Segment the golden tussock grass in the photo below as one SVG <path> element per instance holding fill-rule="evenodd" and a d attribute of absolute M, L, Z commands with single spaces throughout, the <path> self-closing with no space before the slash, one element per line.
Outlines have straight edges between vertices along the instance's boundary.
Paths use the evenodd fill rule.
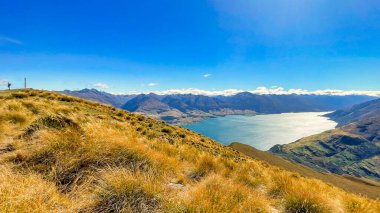
<path fill-rule="evenodd" d="M 188 130 L 108 106 L 51 92 L 30 90 L 0 92 L 0 165 L 3 172 L 0 178 L 0 212 L 236 212 L 378 212 L 380 207 L 379 202 L 346 192 L 317 180 L 302 177 L 297 174 L 285 171 L 245 156 L 235 150 Z"/>

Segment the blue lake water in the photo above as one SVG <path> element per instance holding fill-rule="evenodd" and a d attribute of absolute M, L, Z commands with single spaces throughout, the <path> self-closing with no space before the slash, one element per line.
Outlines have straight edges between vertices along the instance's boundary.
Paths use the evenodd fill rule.
<path fill-rule="evenodd" d="M 336 126 L 336 122 L 332 121 L 322 115 L 327 113 L 325 112 L 307 112 L 305 113 L 291 113 L 275 114 L 251 116 L 239 116 L 235 115 L 222 117 L 213 118 L 186 125 L 184 127 L 211 138 L 228 146 L 232 142 L 238 142 L 250 145 L 261 150 L 267 150 L 277 144 L 285 144 L 293 142 L 301 138 L 322 132 L 327 130 L 332 129 Z"/>

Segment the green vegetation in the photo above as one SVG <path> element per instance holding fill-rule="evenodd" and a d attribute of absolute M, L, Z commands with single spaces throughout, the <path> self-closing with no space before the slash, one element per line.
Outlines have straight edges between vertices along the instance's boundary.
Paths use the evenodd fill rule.
<path fill-rule="evenodd" d="M 224 146 L 210 139 L 185 129 L 111 107 L 88 101 L 51 92 L 31 90 L 0 91 L 0 165 L 2 172 L 0 179 L 0 212 L 7 212 L 361 212 L 380 211 L 379 202 L 349 193 L 318 180 L 302 177 L 296 173 L 288 172 L 260 161 L 252 159 L 229 147 Z"/>
<path fill-rule="evenodd" d="M 380 116 L 366 119 L 345 126 L 338 129 L 327 131 L 323 133 L 307 137 L 290 144 L 274 146 L 270 151 L 293 161 L 301 163 L 309 167 L 324 171 L 332 172 L 338 174 L 345 174 L 360 177 L 368 178 L 376 181 L 380 181 L 380 137 Z"/>

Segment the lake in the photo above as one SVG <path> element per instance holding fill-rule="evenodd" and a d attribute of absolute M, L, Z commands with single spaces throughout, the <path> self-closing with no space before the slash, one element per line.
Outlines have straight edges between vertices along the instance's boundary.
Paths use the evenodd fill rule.
<path fill-rule="evenodd" d="M 328 112 L 307 112 L 303 113 L 290 113 L 248 116 L 242 116 L 236 115 L 213 118 L 182 126 L 211 138 L 228 146 L 232 142 L 238 142 L 250 145 L 261 150 L 267 150 L 277 144 L 285 144 L 293 142 L 301 138 L 322 132 L 331 129 L 335 128 L 337 123 L 322 116 Z"/>

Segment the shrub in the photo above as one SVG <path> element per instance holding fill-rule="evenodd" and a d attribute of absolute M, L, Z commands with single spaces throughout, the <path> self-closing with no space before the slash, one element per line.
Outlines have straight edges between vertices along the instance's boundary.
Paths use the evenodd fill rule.
<path fill-rule="evenodd" d="M 124 116 L 124 112 L 120 111 L 116 114 L 118 117 L 123 117 Z"/>
<path fill-rule="evenodd" d="M 161 132 L 169 134 L 172 132 L 169 128 L 163 128 L 161 131 Z"/>
<path fill-rule="evenodd" d="M 67 102 L 71 102 L 75 101 L 75 98 L 65 96 L 61 96 L 57 99 L 60 101 Z"/>

